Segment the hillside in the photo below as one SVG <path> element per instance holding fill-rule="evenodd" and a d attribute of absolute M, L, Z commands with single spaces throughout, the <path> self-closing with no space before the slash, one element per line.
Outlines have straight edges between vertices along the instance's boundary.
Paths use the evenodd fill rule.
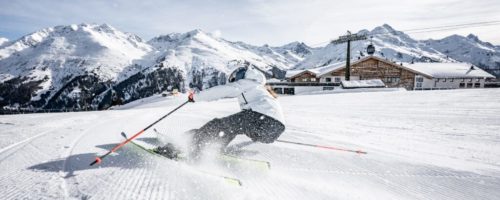
<path fill-rule="evenodd" d="M 140 38 L 132 34 L 121 32 L 108 25 L 79 24 L 81 25 L 61 26 L 44 29 L 25 36 L 4 46 L 0 50 L 0 97 L 0 106 L 58 108 L 89 107 L 99 94 L 108 89 L 109 83 L 118 81 L 138 72 L 142 67 L 133 63 L 141 63 L 141 59 L 153 49 Z"/>

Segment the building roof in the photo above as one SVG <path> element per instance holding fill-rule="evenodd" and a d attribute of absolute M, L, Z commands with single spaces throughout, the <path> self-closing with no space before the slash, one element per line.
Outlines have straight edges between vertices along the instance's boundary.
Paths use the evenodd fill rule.
<path fill-rule="evenodd" d="M 353 61 L 351 65 L 354 65 L 365 61 L 371 59 L 375 59 L 382 62 L 398 67 L 429 78 L 494 78 L 496 77 L 483 70 L 478 67 L 474 66 L 474 70 L 471 70 L 471 64 L 465 63 L 413 63 L 415 64 L 406 63 L 398 64 L 388 60 L 374 56 L 366 56 L 361 59 Z M 320 67 L 311 69 L 301 70 L 295 70 L 287 71 L 286 78 L 293 78 L 302 74 L 308 72 L 320 77 L 325 75 L 345 68 L 345 62 L 339 62 Z"/>
<path fill-rule="evenodd" d="M 385 86 L 384 82 L 379 79 L 373 79 L 371 80 L 364 80 L 342 81 L 341 83 L 344 88 L 368 88 L 381 87 L 385 87 Z"/>
<path fill-rule="evenodd" d="M 285 78 L 291 78 L 296 76 L 308 70 L 287 70 L 285 76 Z"/>
<path fill-rule="evenodd" d="M 345 62 L 340 62 L 336 63 L 330 64 L 329 65 L 322 67 L 311 69 L 310 70 L 314 72 L 319 76 L 321 76 L 331 72 L 336 71 L 340 69 L 345 68 Z"/>
<path fill-rule="evenodd" d="M 322 76 L 345 68 L 345 62 L 337 62 L 339 63 L 334 63 L 326 66 L 312 69 L 308 69 L 308 71 L 312 72 L 318 76 Z M 430 78 L 430 76 L 426 74 L 419 73 L 419 72 L 412 69 L 388 60 L 374 56 L 367 56 L 357 60 L 352 60 L 351 65 L 352 66 L 370 59 L 374 59 L 396 67 L 404 69 L 410 71 L 414 73 L 423 75 L 429 78 Z"/>
<path fill-rule="evenodd" d="M 341 68 L 345 67 L 343 63 L 333 63 L 335 64 L 330 64 L 326 66 L 311 69 L 295 70 L 291 70 L 287 71 L 285 77 L 288 78 L 293 78 L 298 76 L 304 73 L 308 72 L 317 76 L 319 76 L 318 77 L 330 72 L 339 69 L 343 69 Z"/>
<path fill-rule="evenodd" d="M 496 77 L 483 70 L 478 67 L 472 65 L 467 63 L 412 63 L 414 64 L 408 63 L 404 63 L 405 68 L 406 67 L 435 78 L 494 78 Z"/>

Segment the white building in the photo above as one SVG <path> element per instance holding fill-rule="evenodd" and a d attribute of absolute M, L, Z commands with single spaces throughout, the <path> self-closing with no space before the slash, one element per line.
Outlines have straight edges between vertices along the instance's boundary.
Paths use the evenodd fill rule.
<path fill-rule="evenodd" d="M 413 63 L 415 64 L 405 63 L 404 66 L 419 72 L 421 74 L 415 76 L 414 90 L 448 89 L 469 88 L 484 88 L 485 80 L 491 78 L 495 78 L 494 76 L 477 67 L 467 63 Z"/>
<path fill-rule="evenodd" d="M 386 87 L 391 88 L 404 88 L 408 90 L 423 90 L 446 89 L 471 88 L 483 88 L 486 80 L 496 78 L 480 68 L 467 63 L 398 63 L 375 56 L 368 56 L 352 62 L 350 72 L 350 81 L 381 80 Z M 268 84 L 278 93 L 283 94 L 296 94 L 321 91 L 324 90 L 332 90 L 336 88 L 341 87 L 341 83 L 345 81 L 346 68 L 344 62 L 332 64 L 322 67 L 311 69 L 286 71 L 286 80 L 279 82 L 272 82 Z"/>

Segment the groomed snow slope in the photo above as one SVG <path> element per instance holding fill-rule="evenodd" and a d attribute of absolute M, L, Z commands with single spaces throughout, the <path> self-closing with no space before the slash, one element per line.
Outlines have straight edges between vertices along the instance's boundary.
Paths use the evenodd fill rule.
<path fill-rule="evenodd" d="M 443 91 L 351 93 L 280 97 L 287 123 L 287 130 L 279 139 L 334 146 L 369 151 L 366 155 L 297 146 L 283 143 L 263 144 L 251 144 L 246 137 L 238 137 L 230 145 L 230 151 L 249 158 L 269 160 L 273 168 L 267 172 L 256 168 L 238 165 L 229 167 L 215 162 L 205 162 L 199 167 L 211 171 L 240 178 L 243 182 L 243 187 L 229 185 L 219 179 L 199 173 L 187 165 L 149 155 L 129 145 L 108 157 L 98 167 L 88 167 L 96 155 L 104 153 L 122 139 L 118 133 L 125 131 L 132 134 L 184 101 L 184 97 L 170 98 L 152 97 L 113 111 L 0 116 L 0 199 L 250 199 L 498 199 L 500 193 L 500 89 L 479 89 Z M 238 111 L 236 100 L 223 100 L 210 103 L 199 102 L 188 105 L 154 128 L 175 135 L 181 135 L 181 131 L 199 127 L 211 118 L 225 116 Z M 152 132 L 148 132 L 138 140 L 149 141 L 156 135 Z"/>

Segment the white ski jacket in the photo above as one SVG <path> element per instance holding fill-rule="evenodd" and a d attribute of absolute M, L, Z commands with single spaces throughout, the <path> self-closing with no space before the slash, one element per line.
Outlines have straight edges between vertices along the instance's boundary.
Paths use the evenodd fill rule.
<path fill-rule="evenodd" d="M 253 67 L 249 67 L 245 75 L 245 78 L 225 85 L 221 85 L 210 88 L 194 95 L 194 101 L 212 101 L 224 98 L 238 98 L 241 110 L 251 110 L 259 113 L 264 114 L 277 120 L 284 124 L 284 118 L 281 106 L 277 100 L 269 93 L 265 87 L 266 80 L 263 74 Z"/>

